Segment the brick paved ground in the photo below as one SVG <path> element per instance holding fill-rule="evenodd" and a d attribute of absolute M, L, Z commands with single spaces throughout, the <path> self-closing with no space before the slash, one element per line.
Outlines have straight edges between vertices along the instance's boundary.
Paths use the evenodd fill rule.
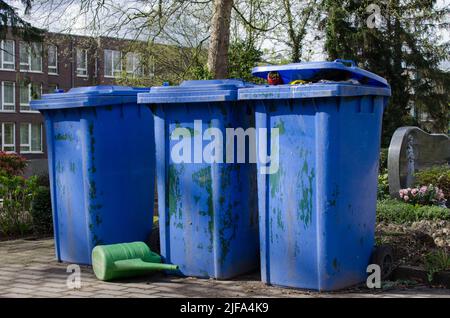
<path fill-rule="evenodd" d="M 321 293 L 307 292 L 268 286 L 259 282 L 257 274 L 247 275 L 231 281 L 219 281 L 203 279 L 171 277 L 158 274 L 148 277 L 112 283 L 107 283 L 96 280 L 91 269 L 87 267 L 82 267 L 82 285 L 80 290 L 69 290 L 66 285 L 66 280 L 69 274 L 65 272 L 67 265 L 56 262 L 54 258 L 53 241 L 52 239 L 33 241 L 21 240 L 4 242 L 0 242 L 0 297 L 87 297 L 91 298 L 100 297 L 140 297 L 144 298 L 165 297 L 350 297 L 450 297 L 450 290 L 442 289 L 433 289 L 417 286 L 413 288 L 384 290 L 375 292 L 367 290 L 352 290 L 336 293 Z"/>

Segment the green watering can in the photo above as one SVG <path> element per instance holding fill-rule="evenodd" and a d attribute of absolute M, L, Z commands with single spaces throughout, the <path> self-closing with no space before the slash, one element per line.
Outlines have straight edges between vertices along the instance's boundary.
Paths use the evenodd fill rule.
<path fill-rule="evenodd" d="M 109 245 L 100 245 L 95 247 L 92 252 L 92 261 L 94 273 L 99 280 L 106 281 L 137 276 L 147 274 L 156 271 L 164 271 L 162 270 L 174 271 L 178 270 L 178 265 L 162 264 L 160 255 L 151 251 L 149 247 L 144 242 L 129 243 Z"/>

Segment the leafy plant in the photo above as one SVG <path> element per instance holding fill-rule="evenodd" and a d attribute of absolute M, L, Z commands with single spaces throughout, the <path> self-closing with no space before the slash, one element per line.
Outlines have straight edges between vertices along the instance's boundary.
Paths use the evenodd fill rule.
<path fill-rule="evenodd" d="M 431 283 L 433 279 L 435 274 L 439 272 L 444 271 L 450 270 L 450 256 L 447 252 L 447 251 L 441 249 L 436 251 L 431 252 L 425 256 L 425 267 L 428 273 L 428 279 Z"/>
<path fill-rule="evenodd" d="M 250 42 L 239 41 L 235 41 L 230 44 L 229 53 L 229 78 L 237 78 L 254 82 L 259 80 L 251 75 L 252 68 L 256 66 L 258 62 L 260 62 L 262 58 L 263 52 L 259 50 Z"/>
<path fill-rule="evenodd" d="M 392 223 L 403 224 L 401 223 L 413 222 L 423 220 L 450 220 L 450 209 L 437 206 L 423 206 L 410 204 L 394 199 L 389 199 L 387 200 L 382 200 L 377 202 L 377 220 Z"/>
<path fill-rule="evenodd" d="M 37 183 L 39 187 L 45 187 L 49 188 L 50 186 L 50 181 L 48 173 L 44 174 L 41 174 L 36 176 L 37 178 Z"/>
<path fill-rule="evenodd" d="M 23 174 L 24 171 L 27 165 L 27 160 L 23 157 L 19 155 L 13 153 L 9 153 L 1 152 L 0 150 L 0 174 L 2 174 L 8 176 L 17 176 Z"/>
<path fill-rule="evenodd" d="M 52 233 L 52 211 L 50 189 L 44 186 L 39 186 L 36 191 L 31 207 L 31 215 L 32 219 L 33 229 L 36 234 L 48 234 Z"/>
<path fill-rule="evenodd" d="M 450 165 L 443 165 L 441 166 L 437 166 L 427 169 L 425 169 L 415 174 L 416 185 L 420 185 L 433 184 L 440 188 L 443 192 L 446 198 L 450 198 Z"/>
<path fill-rule="evenodd" d="M 389 188 L 388 175 L 387 171 L 383 171 L 385 172 L 379 174 L 378 179 L 378 185 L 377 194 L 378 200 L 382 200 L 387 199 L 390 197 Z"/>
<path fill-rule="evenodd" d="M 382 148 L 380 151 L 379 165 L 379 169 L 380 173 L 385 172 L 387 173 L 388 155 L 389 149 L 387 148 Z"/>
<path fill-rule="evenodd" d="M 445 207 L 446 201 L 445 196 L 442 190 L 430 184 L 429 186 L 423 186 L 416 188 L 401 189 L 399 192 L 400 197 L 404 202 L 417 205 L 417 204 L 424 205 L 436 205 L 440 206 Z"/>
<path fill-rule="evenodd" d="M 36 177 L 31 177 L 27 179 L 20 176 L 8 176 L 0 175 L 0 196 L 3 200 L 0 210 L 0 229 L 3 234 L 9 236 L 18 234 L 23 235 L 30 231 L 32 219 L 30 215 L 31 203 L 35 195 L 37 187 L 37 182 Z"/>

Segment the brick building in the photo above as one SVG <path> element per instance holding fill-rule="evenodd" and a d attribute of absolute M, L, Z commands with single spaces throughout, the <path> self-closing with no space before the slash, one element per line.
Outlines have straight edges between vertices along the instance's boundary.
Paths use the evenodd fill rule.
<path fill-rule="evenodd" d="M 10 34 L 1 40 L 0 61 L 0 82 L 1 86 L 0 101 L 0 134 L 1 150 L 7 152 L 16 152 L 33 161 L 46 160 L 46 141 L 43 123 L 43 118 L 40 113 L 31 110 L 29 104 L 30 100 L 38 98 L 44 93 L 49 93 L 59 89 L 66 91 L 73 87 L 115 84 L 118 77 L 127 76 L 143 78 L 152 78 L 152 73 L 148 64 L 142 63 L 141 54 L 131 51 L 136 42 L 104 37 L 95 38 L 63 34 L 47 33 L 43 42 L 37 43 L 26 43 Z"/>

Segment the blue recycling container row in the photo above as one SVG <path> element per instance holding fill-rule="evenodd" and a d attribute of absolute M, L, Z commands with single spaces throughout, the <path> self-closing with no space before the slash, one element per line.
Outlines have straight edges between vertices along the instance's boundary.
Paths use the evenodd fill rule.
<path fill-rule="evenodd" d="M 45 114 L 49 149 L 57 253 L 60 260 L 87 260 L 91 248 L 101 242 L 140 240 L 149 233 L 152 212 L 153 174 L 156 168 L 161 251 L 166 262 L 178 264 L 182 275 L 226 279 L 261 267 L 262 280 L 269 284 L 319 290 L 336 290 L 364 281 L 374 242 L 377 176 L 382 117 L 391 89 L 383 78 L 342 61 L 317 63 L 306 63 L 256 68 L 253 75 L 265 78 L 272 72 L 278 73 L 284 85 L 256 85 L 236 80 L 187 81 L 178 86 L 163 86 L 144 91 L 128 88 L 98 88 L 75 89 L 66 94 L 47 95 L 32 106 Z M 77 173 L 70 172 L 75 164 Z M 124 233 L 114 232 L 120 228 Z"/>

